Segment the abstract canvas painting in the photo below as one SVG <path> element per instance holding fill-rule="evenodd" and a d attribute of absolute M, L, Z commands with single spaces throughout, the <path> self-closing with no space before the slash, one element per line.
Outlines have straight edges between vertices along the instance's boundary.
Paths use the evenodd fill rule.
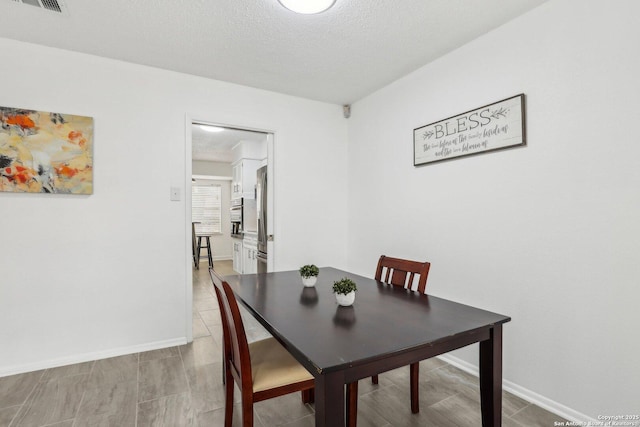
<path fill-rule="evenodd" d="M 7 192 L 49 193 L 68 194 L 93 194 L 93 118 L 89 117 L 0 106 L 0 191 Z"/>

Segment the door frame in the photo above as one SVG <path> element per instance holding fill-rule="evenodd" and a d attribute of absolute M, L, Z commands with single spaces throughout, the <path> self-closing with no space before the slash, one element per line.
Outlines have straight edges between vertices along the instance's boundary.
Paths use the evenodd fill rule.
<path fill-rule="evenodd" d="M 192 205 L 191 185 L 193 156 L 192 151 L 192 134 L 191 125 L 200 124 L 258 132 L 267 134 L 267 164 L 268 186 L 271 196 L 268 200 L 267 217 L 268 235 L 275 235 L 275 223 L 274 219 L 275 207 L 275 187 L 274 179 L 276 130 L 251 125 L 226 123 L 209 118 L 204 118 L 200 115 L 196 115 L 187 113 L 185 119 L 185 222 L 184 226 L 185 244 L 184 248 L 186 277 L 185 302 L 186 307 L 185 334 L 187 342 L 193 342 L 193 268 L 191 219 Z M 274 270 L 275 241 L 268 241 L 268 251 L 267 268 L 269 272 Z"/>

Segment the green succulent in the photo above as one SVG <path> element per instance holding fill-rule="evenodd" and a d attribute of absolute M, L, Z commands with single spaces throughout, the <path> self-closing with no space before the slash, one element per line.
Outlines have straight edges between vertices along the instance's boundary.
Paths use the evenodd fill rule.
<path fill-rule="evenodd" d="M 315 277 L 319 275 L 319 269 L 316 265 L 310 264 L 312 265 L 306 265 L 302 266 L 299 270 L 301 276 L 306 278 L 311 277 Z"/>
<path fill-rule="evenodd" d="M 347 278 L 342 278 L 341 280 L 334 282 L 333 287 L 333 292 L 339 294 L 347 294 L 353 291 L 357 291 L 356 283 L 352 280 Z"/>

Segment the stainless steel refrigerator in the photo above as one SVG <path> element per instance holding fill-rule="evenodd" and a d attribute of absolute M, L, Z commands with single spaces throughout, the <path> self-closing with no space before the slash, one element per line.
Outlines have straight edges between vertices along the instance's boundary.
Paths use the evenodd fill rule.
<path fill-rule="evenodd" d="M 267 273 L 267 243 L 268 239 L 267 228 L 267 166 L 263 166 L 257 170 L 256 189 L 257 221 L 258 240 L 257 245 L 258 254 L 257 255 L 257 273 Z"/>

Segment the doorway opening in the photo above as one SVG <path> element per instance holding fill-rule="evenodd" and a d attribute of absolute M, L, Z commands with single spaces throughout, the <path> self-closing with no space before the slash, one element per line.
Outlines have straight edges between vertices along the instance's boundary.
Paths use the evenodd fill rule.
<path fill-rule="evenodd" d="M 273 239 L 274 197 L 273 175 L 274 159 L 274 132 L 269 130 L 227 125 L 187 117 L 186 143 L 186 225 L 188 240 L 187 267 L 187 338 L 190 342 L 193 337 L 192 317 L 193 309 L 193 279 L 196 269 L 208 269 L 210 261 L 215 269 L 217 264 L 225 273 L 249 274 L 266 271 L 273 271 L 274 257 Z M 200 240 L 211 245 L 201 244 L 199 252 L 197 244 Z"/>

